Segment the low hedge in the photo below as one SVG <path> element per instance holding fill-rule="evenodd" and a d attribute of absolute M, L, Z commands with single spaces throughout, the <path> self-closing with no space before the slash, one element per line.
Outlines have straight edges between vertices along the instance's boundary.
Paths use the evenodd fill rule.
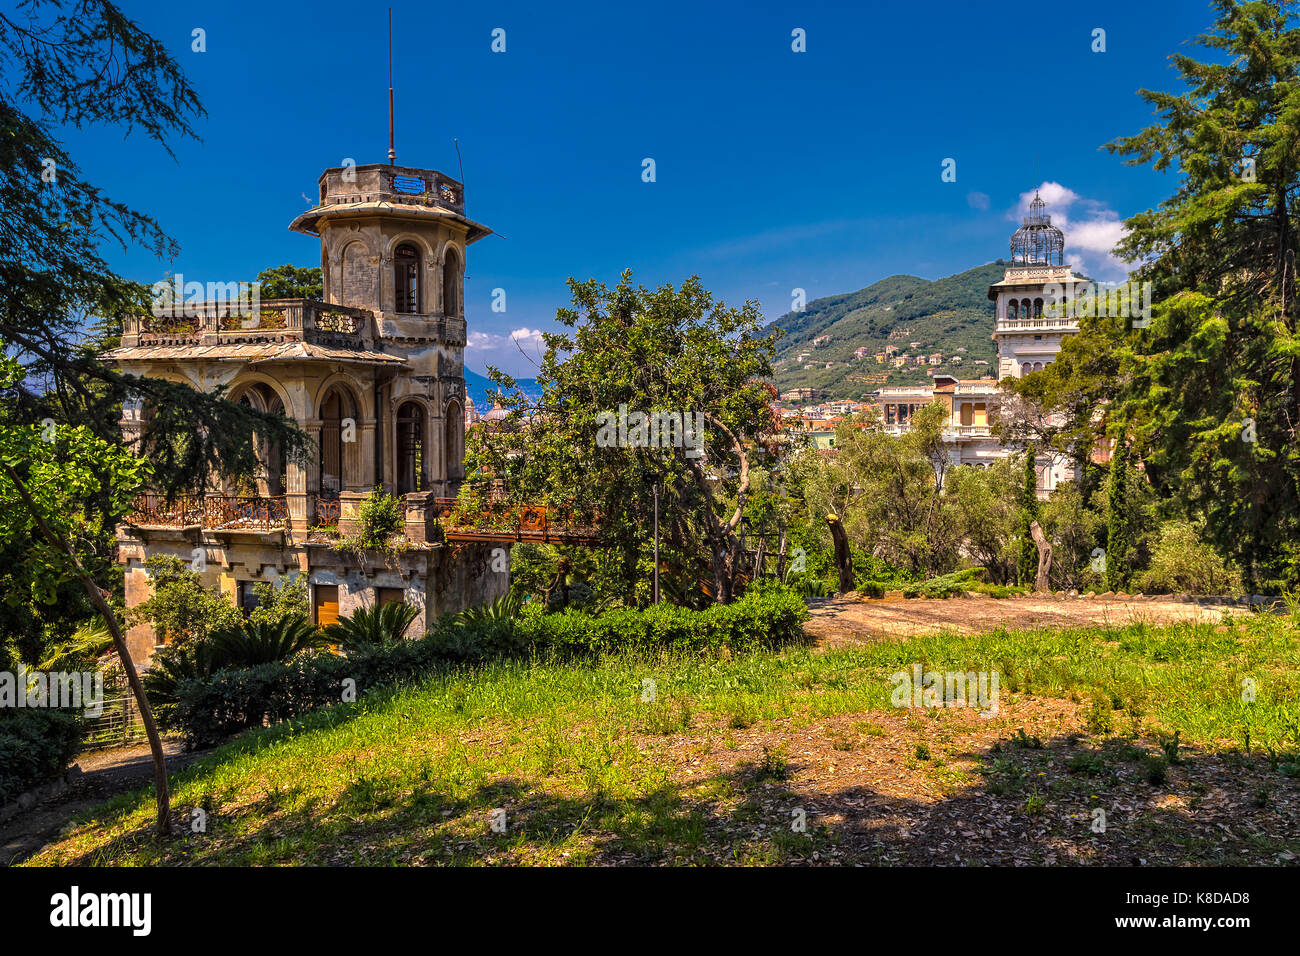
<path fill-rule="evenodd" d="M 51 709 L 6 709 L 0 710 L 0 806 L 10 803 L 24 793 L 61 775 L 80 749 L 83 726 L 82 718 L 76 713 Z"/>
<path fill-rule="evenodd" d="M 432 631 L 426 639 L 434 644 L 446 659 L 456 661 L 478 661 L 526 656 L 566 660 L 624 652 L 716 653 L 724 649 L 738 652 L 793 643 L 802 639 L 802 622 L 808 618 L 805 602 L 790 589 L 769 587 L 754 589 L 730 605 L 714 605 L 700 611 L 665 604 L 641 610 L 618 609 L 595 615 L 573 610 L 551 614 L 527 612 L 515 620 L 474 628 L 448 626 Z"/>
<path fill-rule="evenodd" d="M 666 605 L 640 610 L 622 609 L 595 615 L 572 610 L 552 615 L 531 608 L 517 618 L 468 624 L 441 620 L 423 639 L 351 652 L 347 657 L 318 653 L 303 654 L 290 661 L 219 671 L 210 678 L 181 681 L 171 722 L 182 729 L 191 748 L 211 745 L 245 728 L 291 719 L 316 708 L 343 702 L 344 681 L 353 680 L 357 693 L 417 678 L 441 668 L 495 660 L 529 658 L 573 660 L 620 652 L 718 653 L 781 646 L 803 640 L 802 624 L 808 615 L 802 598 L 785 588 L 755 587 L 734 603 L 697 611 Z"/>

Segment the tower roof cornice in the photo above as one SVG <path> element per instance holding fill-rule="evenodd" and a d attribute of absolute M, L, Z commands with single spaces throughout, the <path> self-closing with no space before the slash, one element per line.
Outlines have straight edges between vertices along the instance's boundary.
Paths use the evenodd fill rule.
<path fill-rule="evenodd" d="M 464 184 L 436 170 L 387 164 L 368 164 L 360 166 L 345 166 L 328 169 L 318 179 L 320 191 L 319 204 L 296 217 L 290 225 L 291 230 L 315 236 L 330 220 L 385 217 L 413 220 L 452 220 L 465 228 L 467 244 L 491 234 L 490 228 L 465 216 Z"/>

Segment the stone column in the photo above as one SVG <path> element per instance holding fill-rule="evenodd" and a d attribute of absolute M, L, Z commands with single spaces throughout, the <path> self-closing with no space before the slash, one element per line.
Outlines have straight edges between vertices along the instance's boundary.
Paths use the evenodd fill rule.
<path fill-rule="evenodd" d="M 365 487 L 363 447 L 364 442 L 363 425 L 354 419 L 352 430 L 344 430 L 343 438 L 351 434 L 353 441 L 341 441 L 342 463 L 341 489 L 358 490 Z"/>
<path fill-rule="evenodd" d="M 405 512 L 404 533 L 411 542 L 425 543 L 436 536 L 436 524 L 429 519 L 434 492 L 416 492 L 405 495 Z"/>
<path fill-rule="evenodd" d="M 359 444 L 361 485 L 365 488 L 373 488 L 378 482 L 378 478 L 375 474 L 375 449 L 376 427 L 375 422 L 372 418 L 359 427 Z"/>

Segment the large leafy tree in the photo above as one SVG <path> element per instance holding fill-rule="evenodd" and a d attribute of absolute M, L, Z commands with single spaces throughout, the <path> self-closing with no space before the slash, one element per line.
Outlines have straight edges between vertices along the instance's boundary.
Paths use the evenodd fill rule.
<path fill-rule="evenodd" d="M 1219 0 L 1216 28 L 1199 41 L 1220 56 L 1206 63 L 1181 54 L 1172 58 L 1190 88 L 1181 95 L 1143 91 L 1163 121 L 1110 147 L 1130 160 L 1180 172 L 1179 190 L 1159 207 L 1132 217 L 1120 253 L 1144 264 L 1139 275 L 1153 284 L 1162 303 L 1150 331 L 1134 337 L 1131 355 L 1120 354 L 1128 375 L 1121 411 L 1146 453 L 1148 477 L 1184 497 L 1190 507 L 1204 515 L 1214 541 L 1244 565 L 1253 581 L 1265 584 L 1295 583 L 1300 573 L 1300 347 L 1296 334 L 1296 193 L 1300 186 L 1300 34 L 1292 7 L 1269 0 L 1241 3 Z"/>
<path fill-rule="evenodd" d="M 800 463 L 804 496 L 816 521 L 829 512 L 839 515 L 852 542 L 870 554 L 916 575 L 927 576 L 951 570 L 956 563 L 961 536 L 960 512 L 954 508 L 955 498 L 943 493 L 951 461 L 943 436 L 949 414 L 942 403 L 935 402 L 917 411 L 908 430 L 897 437 L 886 432 L 877 414 L 847 420 L 836 428 L 835 455 L 823 459 L 814 452 L 806 453 Z"/>
<path fill-rule="evenodd" d="M 261 299 L 300 298 L 320 299 L 323 291 L 323 281 L 320 267 L 302 267 L 287 264 L 262 270 L 257 277 Z"/>
<path fill-rule="evenodd" d="M 733 309 L 715 300 L 696 277 L 654 289 L 634 284 L 628 270 L 612 288 L 595 280 L 569 282 L 573 307 L 558 310 L 557 319 L 569 332 L 549 334 L 537 378 L 543 396 L 535 403 L 516 389 L 509 378 L 491 369 L 510 415 L 496 427 L 481 429 L 471 458 L 494 475 L 506 477 L 508 493 L 519 501 L 550 504 L 597 530 L 606 559 L 628 602 L 640 602 L 654 570 L 650 557 L 654 493 L 657 485 L 662 533 L 661 562 L 689 590 L 702 581 L 717 602 L 731 601 L 742 562 L 742 524 L 754 492 L 752 468 L 769 453 L 776 426 L 768 385 L 775 338 L 763 330 L 761 316 L 754 302 Z M 631 423 L 638 414 L 686 415 L 695 436 L 650 447 L 632 440 L 608 442 L 610 417 L 626 412 Z"/>
<path fill-rule="evenodd" d="M 1171 58 L 1186 84 L 1182 93 L 1139 91 L 1158 113 L 1158 122 L 1107 147 L 1130 162 L 1178 174 L 1178 188 L 1168 200 L 1127 220 L 1127 234 L 1116 251 L 1136 265 L 1136 279 L 1152 282 L 1156 304 L 1149 326 L 1114 316 L 1082 320 L 1080 334 L 1064 344 L 1058 361 L 1019 386 L 1025 396 L 1065 411 L 1070 419 L 1060 441 L 1078 451 L 1091 447 L 1103 430 L 1141 462 L 1153 492 L 1198 520 L 1219 550 L 1239 562 L 1256 587 L 1295 585 L 1300 576 L 1300 341 L 1297 337 L 1296 194 L 1300 186 L 1300 34 L 1292 7 L 1270 0 L 1217 0 L 1217 23 L 1198 43 L 1212 54 L 1203 61 L 1182 53 Z"/>
<path fill-rule="evenodd" d="M 1031 533 L 1031 526 L 1040 516 L 1040 507 L 1037 495 L 1038 478 L 1035 446 L 1031 443 L 1025 451 L 1021 471 L 1021 479 L 1017 501 L 1018 510 L 1016 575 L 1018 583 L 1022 585 L 1030 584 L 1036 580 L 1038 561 L 1038 551 Z"/>
<path fill-rule="evenodd" d="M 153 481 L 167 492 L 202 488 L 210 473 L 253 474 L 257 469 L 254 438 L 281 442 L 291 456 L 303 454 L 305 437 L 281 418 L 226 401 L 220 392 L 204 394 L 177 383 L 124 377 L 99 360 L 100 351 L 117 343 L 123 313 L 148 310 L 147 289 L 114 274 L 101 255 L 104 243 L 140 245 L 164 259 L 174 259 L 180 250 L 153 218 L 112 200 L 87 180 L 55 135 L 56 127 L 113 124 L 156 140 L 170 154 L 168 139 L 196 138 L 195 122 L 205 114 L 196 94 L 169 52 L 110 3 L 93 0 L 24 0 L 13 13 L 0 13 L 0 47 L 8 56 L 0 81 L 0 286 L 0 335 L 5 353 L 17 359 L 27 373 L 10 394 L 20 419 L 35 422 L 46 418 L 89 427 L 104 440 L 115 440 L 121 399 L 132 391 L 152 409 L 146 439 L 155 454 Z"/>
<path fill-rule="evenodd" d="M 113 274 L 100 252 L 103 244 L 139 245 L 168 260 L 179 251 L 153 218 L 110 199 L 88 180 L 55 135 L 58 128 L 106 124 L 141 133 L 169 151 L 168 140 L 194 138 L 203 110 L 195 92 L 165 47 L 104 0 L 26 0 L 0 14 L 0 47 L 6 59 L 0 79 L 0 349 L 7 360 L 0 375 L 3 426 L 0 499 L 15 510 L 0 526 L 3 556 L 25 568 L 17 580 L 32 603 L 49 605 L 71 586 L 80 587 L 85 604 L 104 617 L 143 715 L 154 754 L 160 829 L 167 829 L 167 782 L 161 746 L 110 601 L 113 528 L 130 503 L 124 492 L 146 476 L 131 469 L 117 427 L 122 399 L 131 391 L 153 411 L 145 437 L 151 456 L 150 481 L 167 493 L 204 488 L 212 471 L 245 476 L 257 471 L 257 442 L 279 441 L 290 457 L 304 453 L 306 437 L 284 420 L 172 382 L 125 377 L 100 360 L 100 351 L 117 343 L 123 314 L 148 308 L 145 288 Z M 8 619 L 39 624 L 41 614 L 17 615 Z"/>

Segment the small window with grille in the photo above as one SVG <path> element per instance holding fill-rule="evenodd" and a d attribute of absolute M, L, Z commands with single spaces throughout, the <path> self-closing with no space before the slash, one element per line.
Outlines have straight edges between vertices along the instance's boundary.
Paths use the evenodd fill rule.
<path fill-rule="evenodd" d="M 399 313 L 414 314 L 419 312 L 419 255 L 417 250 L 408 243 L 397 247 L 394 260 L 395 310 Z"/>

